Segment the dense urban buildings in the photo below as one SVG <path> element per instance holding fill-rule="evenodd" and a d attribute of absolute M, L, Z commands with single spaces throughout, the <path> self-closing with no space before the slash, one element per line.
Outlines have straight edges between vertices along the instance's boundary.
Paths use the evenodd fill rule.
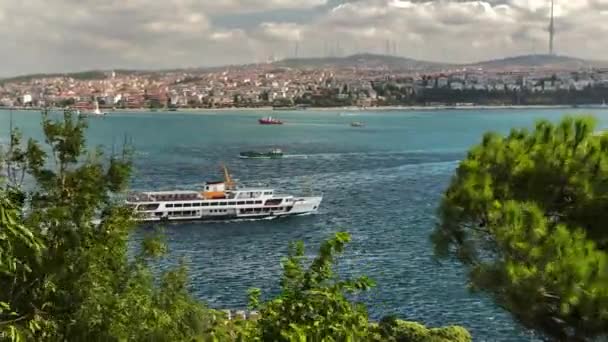
<path fill-rule="evenodd" d="M 608 94 L 608 69 L 584 64 L 578 60 L 548 56 L 542 57 L 558 63 L 541 63 L 529 56 L 526 63 L 517 64 L 495 61 L 480 65 L 438 65 L 430 63 L 412 64 L 411 60 L 385 56 L 363 55 L 340 59 L 316 60 L 294 60 L 274 63 L 207 69 L 145 72 L 137 71 L 98 71 L 61 75 L 36 75 L 0 80 L 0 107 L 53 107 L 81 109 L 92 109 L 96 100 L 101 108 L 118 109 L 266 107 L 330 107 L 357 106 L 366 107 L 396 105 L 538 105 L 567 104 L 578 105 L 603 103 Z"/>

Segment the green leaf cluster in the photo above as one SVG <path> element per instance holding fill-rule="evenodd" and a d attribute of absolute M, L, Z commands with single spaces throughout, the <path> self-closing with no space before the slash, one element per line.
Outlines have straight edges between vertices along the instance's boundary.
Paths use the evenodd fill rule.
<path fill-rule="evenodd" d="M 538 122 L 534 130 L 516 129 L 505 137 L 492 133 L 485 134 L 482 143 L 471 149 L 466 159 L 462 161 L 443 199 L 439 212 L 441 221 L 432 237 L 438 257 L 454 255 L 470 268 L 471 288 L 491 294 L 497 303 L 511 312 L 525 326 L 536 329 L 548 337 L 560 340 L 588 340 L 608 334 L 608 233 L 605 229 L 608 215 L 608 135 L 594 134 L 595 122 L 592 118 L 578 118 L 566 117 L 558 125 L 545 121 Z"/>
<path fill-rule="evenodd" d="M 7 268 L 0 276 L 0 303 L 0 333 L 17 340 L 89 340 L 93 341 L 140 340 L 174 341 L 190 340 L 192 336 L 203 336 L 209 309 L 190 296 L 186 269 L 182 267 L 165 273 L 159 281 L 151 271 L 150 264 L 167 252 L 157 235 L 146 240 L 139 256 L 131 261 L 126 254 L 129 234 L 135 226 L 131 212 L 113 198 L 128 186 L 131 169 L 130 153 L 128 147 L 120 154 L 106 158 L 100 150 L 87 151 L 85 143 L 86 122 L 67 111 L 61 120 L 51 120 L 45 112 L 42 121 L 46 147 L 30 139 L 24 148 L 19 131 L 12 132 L 10 145 L 2 158 L 8 170 L 17 170 L 31 176 L 34 184 L 33 188 L 26 192 L 21 188 L 21 177 L 7 171 L 6 188 L 0 194 L 1 225 L 0 230 L 0 255 Z"/>
<path fill-rule="evenodd" d="M 449 342 L 471 342 L 471 336 L 466 330 L 460 327 L 429 329 L 420 324 L 392 318 L 385 319 L 378 323 L 373 323 L 369 321 L 366 307 L 362 304 L 347 299 L 372 288 L 375 283 L 366 277 L 354 279 L 342 279 L 334 273 L 333 268 L 350 239 L 350 235 L 344 232 L 340 232 L 322 244 L 317 255 L 307 266 L 303 243 L 292 244 L 287 258 L 282 261 L 284 271 L 281 283 L 282 291 L 278 296 L 262 304 L 259 299 L 261 291 L 256 289 L 250 292 L 251 307 L 260 310 L 261 317 L 249 331 L 248 341 L 320 341 L 324 342 L 347 341 L 358 341 Z"/>

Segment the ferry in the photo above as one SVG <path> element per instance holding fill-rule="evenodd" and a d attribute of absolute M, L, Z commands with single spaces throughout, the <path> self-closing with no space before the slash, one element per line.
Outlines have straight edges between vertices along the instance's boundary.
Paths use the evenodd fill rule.
<path fill-rule="evenodd" d="M 322 200 L 322 196 L 299 197 L 288 195 L 277 194 L 274 189 L 264 188 L 242 188 L 236 185 L 225 166 L 223 167 L 224 179 L 223 181 L 205 183 L 202 191 L 165 191 L 132 193 L 127 196 L 126 205 L 136 211 L 135 220 L 142 222 L 181 221 L 206 221 L 272 218 L 312 214 L 318 211 Z"/>
<path fill-rule="evenodd" d="M 259 124 L 264 125 L 282 125 L 283 123 L 282 121 L 276 118 L 274 118 L 270 116 L 267 117 L 263 118 L 262 118 L 258 120 Z"/>
<path fill-rule="evenodd" d="M 276 148 L 266 152 L 261 152 L 251 151 L 241 152 L 239 155 L 240 158 L 247 159 L 279 159 L 283 157 L 283 151 L 280 149 Z"/>

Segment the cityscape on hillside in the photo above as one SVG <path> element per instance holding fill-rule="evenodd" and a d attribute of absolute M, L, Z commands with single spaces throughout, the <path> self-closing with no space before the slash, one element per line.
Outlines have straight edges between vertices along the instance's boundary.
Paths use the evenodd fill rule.
<path fill-rule="evenodd" d="M 555 26 L 554 1 L 551 1 L 548 31 L 548 53 L 528 55 L 468 64 L 438 63 L 399 57 L 395 41 L 386 38 L 384 54 L 357 54 L 349 56 L 339 56 L 340 42 L 333 46 L 326 45 L 324 58 L 298 58 L 299 42 L 295 44 L 295 53 L 291 58 L 263 63 L 210 68 L 145 71 L 113 70 L 58 74 L 42 74 L 0 79 L 0 108 L 69 108 L 77 110 L 90 110 L 96 107 L 115 110 L 209 108 L 258 108 L 271 106 L 281 108 L 332 107 L 434 106 L 515 105 L 604 105 L 608 94 L 608 62 L 586 60 L 557 55 L 555 51 Z"/>
<path fill-rule="evenodd" d="M 49 107 L 84 110 L 93 108 L 97 102 L 101 108 L 113 109 L 250 108 L 273 106 L 286 108 L 359 106 L 364 107 L 386 106 L 467 105 L 586 105 L 603 103 L 608 96 L 608 69 L 600 63 L 551 55 L 526 56 L 469 65 L 446 65 L 416 61 L 392 56 L 366 54 L 340 58 L 292 59 L 271 63 L 204 69 L 162 71 L 98 71 L 68 74 L 23 76 L 0 81 L 0 106 L 11 108 L 32 108 Z"/>

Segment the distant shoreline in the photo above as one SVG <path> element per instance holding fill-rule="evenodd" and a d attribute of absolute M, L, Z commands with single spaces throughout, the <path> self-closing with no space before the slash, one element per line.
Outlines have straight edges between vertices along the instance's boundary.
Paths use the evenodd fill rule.
<path fill-rule="evenodd" d="M 353 106 L 343 107 L 312 107 L 302 110 L 296 110 L 288 108 L 282 109 L 275 109 L 272 107 L 245 107 L 223 108 L 180 108 L 174 111 L 166 109 L 159 109 L 155 111 L 145 108 L 104 110 L 110 113 L 157 113 L 161 114 L 184 113 L 194 113 L 199 112 L 203 113 L 214 112 L 316 112 L 334 112 L 338 111 L 361 112 L 402 111 L 431 111 L 454 110 L 514 110 L 537 109 L 604 109 L 608 110 L 608 106 L 588 104 L 575 106 L 571 105 L 483 105 L 461 106 L 396 106 L 362 107 Z M 12 111 L 40 111 L 44 108 L 28 107 L 0 107 L 0 110 Z M 49 108 L 54 111 L 61 111 L 66 108 Z"/>

